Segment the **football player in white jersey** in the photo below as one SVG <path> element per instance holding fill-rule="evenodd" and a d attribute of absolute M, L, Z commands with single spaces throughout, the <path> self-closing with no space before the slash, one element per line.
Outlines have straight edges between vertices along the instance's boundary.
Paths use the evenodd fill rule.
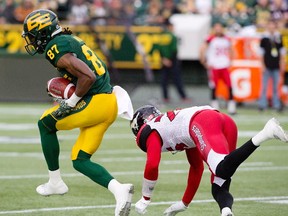
<path fill-rule="evenodd" d="M 244 144 L 236 149 L 237 139 L 237 126 L 230 116 L 220 112 L 209 106 L 196 106 L 188 108 L 175 110 L 162 113 L 154 106 L 146 105 L 136 110 L 130 123 L 131 128 L 136 138 L 137 145 L 146 153 L 147 158 L 144 173 L 142 188 L 142 197 L 135 205 L 135 210 L 140 214 L 145 214 L 147 208 L 151 201 L 152 194 L 158 178 L 159 166 L 162 152 L 174 152 L 185 151 L 187 159 L 190 165 L 187 186 L 181 201 L 175 203 L 165 210 L 164 216 L 173 216 L 182 211 L 186 210 L 191 202 L 199 186 L 204 168 L 203 161 L 208 165 L 211 172 L 211 191 L 213 196 L 220 208 L 221 216 L 233 216 L 232 209 L 233 201 L 233 197 L 229 190 L 232 176 L 241 163 L 247 159 L 260 145 L 263 142 L 270 139 L 278 139 L 284 142 L 288 142 L 288 136 L 274 117 L 265 124 L 264 128 Z"/>
<path fill-rule="evenodd" d="M 211 90 L 211 106 L 217 109 L 219 108 L 219 104 L 217 100 L 216 93 L 217 88 L 220 80 L 224 82 L 227 87 L 228 91 L 228 102 L 227 107 L 229 114 L 236 114 L 236 104 L 233 98 L 233 91 L 231 82 L 229 69 L 231 64 L 232 51 L 232 47 L 231 40 L 224 33 L 225 29 L 221 23 L 215 23 L 213 26 L 213 33 L 207 37 L 200 50 L 200 62 L 206 67 L 208 75 L 209 86 Z"/>

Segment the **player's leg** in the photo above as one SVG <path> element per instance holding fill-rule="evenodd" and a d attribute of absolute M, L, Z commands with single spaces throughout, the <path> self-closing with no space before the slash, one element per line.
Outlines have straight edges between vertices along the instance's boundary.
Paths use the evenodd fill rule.
<path fill-rule="evenodd" d="M 49 172 L 49 179 L 48 183 L 43 184 L 37 187 L 36 191 L 42 195 L 63 194 L 67 192 L 68 188 L 62 180 L 61 175 L 59 168 L 59 151 L 60 151 L 58 139 L 56 133 L 59 130 L 66 130 L 83 127 L 95 124 L 95 119 L 91 118 L 94 116 L 95 110 L 97 110 L 100 104 L 106 104 L 111 101 L 114 105 L 114 111 L 111 115 L 115 118 L 115 111 L 117 114 L 117 109 L 116 98 L 114 94 L 100 94 L 102 95 L 86 98 L 80 101 L 81 105 L 74 111 L 69 115 L 63 118 L 56 119 L 52 114 L 59 106 L 55 106 L 45 111 L 38 123 L 40 133 L 41 141 L 42 148 L 48 168 Z M 97 119 L 98 123 L 101 123 L 102 119 Z"/>
<path fill-rule="evenodd" d="M 230 189 L 231 179 L 228 179 L 222 182 L 224 183 L 220 186 L 217 182 L 216 184 L 217 180 L 216 179 L 214 184 L 213 182 L 211 185 L 211 192 L 218 205 L 221 212 L 221 216 L 232 216 L 232 208 L 234 200 L 233 196 L 232 195 L 229 191 Z M 215 177 L 212 173 L 214 179 L 219 177 Z"/>
<path fill-rule="evenodd" d="M 184 89 L 182 77 L 181 70 L 181 62 L 176 59 L 173 59 L 173 65 L 171 69 L 172 77 L 173 77 L 173 81 L 175 85 L 179 95 L 180 95 L 181 99 L 184 99 L 184 101 L 187 97 L 186 93 Z"/>
<path fill-rule="evenodd" d="M 85 112 L 90 112 L 81 117 L 85 119 L 85 116 L 89 116 L 89 121 L 94 121 L 93 126 L 87 127 L 82 127 L 80 130 L 80 134 L 72 150 L 72 159 L 74 168 L 78 171 L 85 175 L 98 184 L 104 187 L 109 189 L 114 195 L 116 200 L 116 204 L 115 215 L 128 215 L 130 210 L 133 191 L 134 189 L 132 184 L 122 184 L 117 181 L 103 166 L 90 160 L 91 156 L 95 153 L 100 145 L 105 132 L 108 128 L 115 120 L 117 116 L 117 105 L 114 100 L 115 99 L 106 101 L 102 98 L 95 96 L 90 106 L 91 110 L 85 110 Z M 82 112 L 81 115 L 84 115 Z"/>
<path fill-rule="evenodd" d="M 278 69 L 274 69 L 273 71 L 272 69 L 272 79 L 273 83 L 272 88 L 272 100 L 273 108 L 277 110 L 277 111 L 281 111 L 281 105 L 280 98 L 278 93 L 278 89 L 280 77 L 281 75 L 279 74 L 281 74 L 279 70 Z"/>
<path fill-rule="evenodd" d="M 268 81 L 270 77 L 270 73 L 268 69 L 267 68 L 263 71 L 262 75 L 261 92 L 260 98 L 258 102 L 258 107 L 260 111 L 267 109 L 268 104 L 267 99 L 267 97 Z"/>
<path fill-rule="evenodd" d="M 164 102 L 169 102 L 168 86 L 169 84 L 169 68 L 164 66 L 163 66 L 161 70 L 161 81 L 162 95 Z"/>
<path fill-rule="evenodd" d="M 224 68 L 226 69 L 222 69 L 221 74 L 222 72 L 222 78 L 228 89 L 228 100 L 227 109 L 229 114 L 235 114 L 236 112 L 236 104 L 234 100 L 233 90 L 231 82 L 230 73 L 228 68 Z"/>
<path fill-rule="evenodd" d="M 192 126 L 199 128 L 198 135 L 199 137 L 199 131 L 202 135 L 202 140 L 199 140 L 199 138 L 195 137 L 194 140 L 196 139 L 196 144 L 202 155 L 202 156 L 212 172 L 211 179 L 211 191 L 214 198 L 218 204 L 221 212 L 224 213 L 221 215 L 229 216 L 228 212 L 232 214 L 233 197 L 229 190 L 231 179 L 223 179 L 215 175 L 215 171 L 217 166 L 230 151 L 236 148 L 237 134 L 237 130 L 236 126 L 234 122 L 230 117 L 226 115 L 224 117 L 221 113 L 211 110 L 206 111 L 202 111 L 201 113 L 197 114 L 193 121 Z M 228 127 L 224 127 L 225 124 Z M 226 116 L 228 117 L 226 120 Z"/>
<path fill-rule="evenodd" d="M 265 125 L 264 128 L 244 144 L 242 146 L 228 154 L 217 166 L 216 171 L 216 175 L 224 179 L 228 179 L 234 174 L 236 170 L 242 162 L 243 163 L 260 145 L 260 144 L 267 140 L 272 139 L 278 139 L 282 141 L 287 142 L 288 140 L 288 136 L 275 118 L 271 118 Z"/>
<path fill-rule="evenodd" d="M 68 187 L 63 181 L 61 177 L 59 166 L 59 155 L 60 151 L 58 139 L 56 134 L 57 130 L 56 125 L 56 119 L 51 116 L 50 113 L 57 109 L 58 105 L 44 112 L 44 113 L 38 122 L 38 125 L 41 141 L 42 150 L 48 167 L 49 179 L 47 183 L 39 185 L 36 189 L 37 193 L 41 195 L 46 196 L 54 194 L 64 194 L 68 191 Z"/>
<path fill-rule="evenodd" d="M 211 90 L 211 106 L 216 109 L 220 109 L 219 103 L 217 99 L 216 92 L 217 87 L 219 78 L 219 75 L 218 70 L 214 69 L 207 69 L 208 77 L 208 83 Z"/>

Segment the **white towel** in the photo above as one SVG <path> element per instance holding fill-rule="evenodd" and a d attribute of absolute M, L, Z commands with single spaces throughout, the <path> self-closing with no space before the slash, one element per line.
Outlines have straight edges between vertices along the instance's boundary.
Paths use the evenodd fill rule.
<path fill-rule="evenodd" d="M 128 120 L 132 120 L 134 112 L 133 106 L 129 95 L 126 90 L 119 86 L 114 86 L 113 89 L 113 93 L 116 95 L 118 107 L 118 116 Z"/>

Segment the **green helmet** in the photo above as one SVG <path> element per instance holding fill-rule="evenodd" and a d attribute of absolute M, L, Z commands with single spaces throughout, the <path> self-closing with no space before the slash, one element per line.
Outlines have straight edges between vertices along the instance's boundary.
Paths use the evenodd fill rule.
<path fill-rule="evenodd" d="M 27 16 L 24 21 L 23 31 L 22 36 L 25 39 L 26 43 L 25 48 L 27 52 L 31 55 L 35 55 L 37 53 L 41 54 L 44 53 L 45 48 L 48 43 L 53 37 L 54 36 L 62 31 L 57 15 L 53 12 L 49 10 L 44 9 L 40 9 L 34 11 L 27 15 Z"/>

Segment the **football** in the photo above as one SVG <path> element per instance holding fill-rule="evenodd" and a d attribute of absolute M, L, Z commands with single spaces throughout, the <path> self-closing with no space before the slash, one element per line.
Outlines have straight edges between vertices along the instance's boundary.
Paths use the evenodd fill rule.
<path fill-rule="evenodd" d="M 50 79 L 47 83 L 47 88 L 48 94 L 49 94 L 53 97 L 57 98 L 68 99 L 74 93 L 76 88 L 75 85 L 68 80 L 62 77 L 57 77 Z"/>

